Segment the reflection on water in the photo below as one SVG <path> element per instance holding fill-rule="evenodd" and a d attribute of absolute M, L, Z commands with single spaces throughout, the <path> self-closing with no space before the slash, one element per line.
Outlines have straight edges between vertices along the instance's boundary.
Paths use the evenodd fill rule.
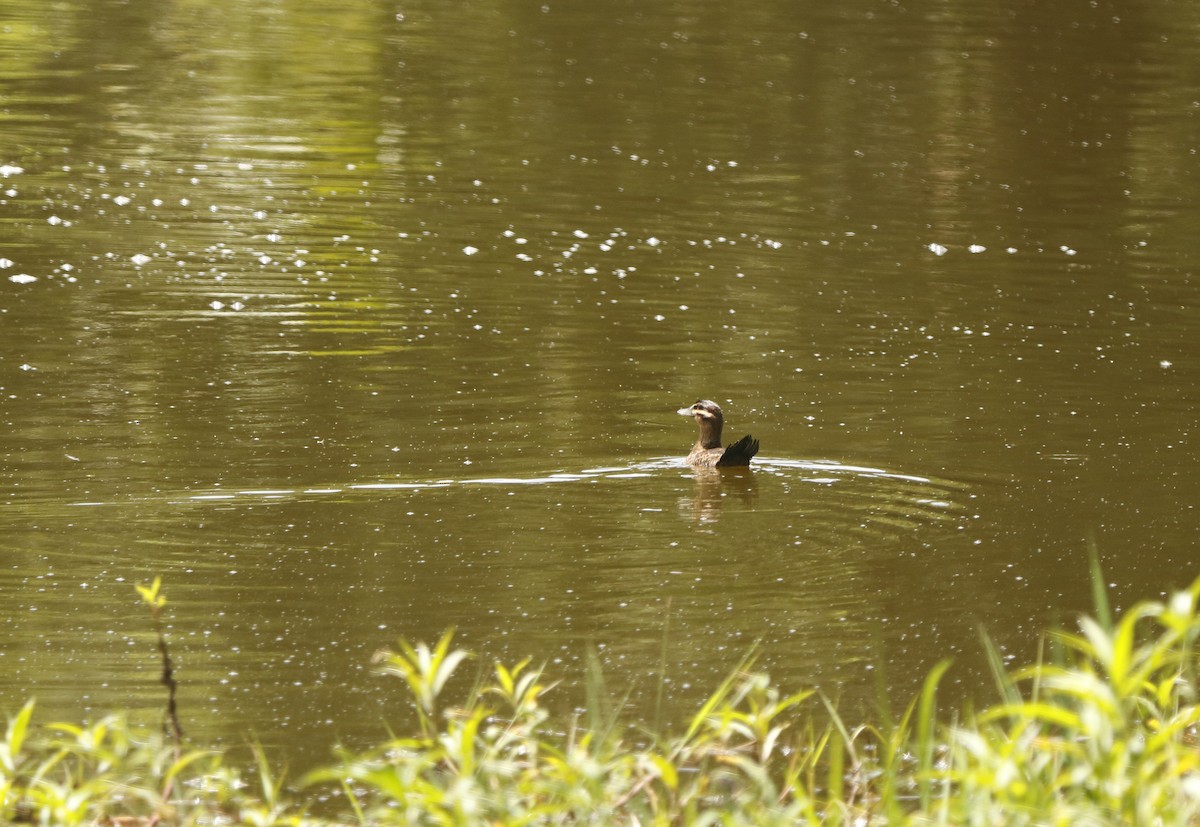
<path fill-rule="evenodd" d="M 757 487 L 755 474 L 748 469 L 736 468 L 725 469 L 707 468 L 697 468 L 693 470 L 696 480 L 696 490 L 694 496 L 680 499 L 680 513 L 687 515 L 697 524 L 714 522 L 719 519 L 724 498 L 733 497 L 740 501 L 739 506 L 745 507 L 752 503 Z"/>
<path fill-rule="evenodd" d="M 1197 365 L 1196 44 L 1176 36 L 1200 20 L 1200 7 L 1015 4 L 944 3 L 933 16 L 905 6 L 747 0 L 736 11 L 687 3 L 489 4 L 313 2 L 290 8 L 225 4 L 34 4 L 0 0 L 6 44 L 0 60 L 0 470 L 1 705 L 15 708 L 31 693 L 52 718 L 122 706 L 158 711 L 157 662 L 132 584 L 163 576 L 189 729 L 237 742 L 248 729 L 319 759 L 333 740 L 377 736 L 398 707 L 398 689 L 369 675 L 369 653 L 399 637 L 432 639 L 452 625 L 485 665 L 492 657 L 546 659 L 568 707 L 589 646 L 638 712 L 653 674 L 685 713 L 757 641 L 774 676 L 870 706 L 880 684 L 901 704 L 933 662 L 957 655 L 947 688 L 987 692 L 976 629 L 983 624 L 1009 659 L 1031 655 L 1044 624 L 1088 607 L 1084 537 L 1097 536 L 1118 604 L 1188 583 L 1194 574 Z M 731 405 L 764 446 L 751 471 L 704 475 L 682 465 L 694 432 L 681 427 L 673 404 L 701 397 Z"/>
<path fill-rule="evenodd" d="M 697 498 L 698 505 L 709 495 L 720 496 L 723 491 L 734 491 L 751 496 L 756 488 L 756 473 L 747 468 L 717 469 L 693 468 L 678 458 L 665 458 L 626 466 L 587 469 L 577 472 L 559 472 L 539 477 L 472 477 L 458 480 L 444 479 L 422 482 L 376 482 L 296 489 L 247 489 L 232 491 L 217 490 L 160 495 L 154 498 L 173 503 L 287 498 L 291 499 L 338 495 L 350 491 L 412 491 L 437 489 L 455 486 L 517 486 L 550 485 L 599 479 L 630 479 L 653 476 L 666 469 L 685 469 L 695 476 L 702 496 Z M 846 477 L 878 478 L 924 485 L 934 485 L 929 479 L 858 466 L 847 466 L 828 461 L 803 461 L 757 457 L 754 462 L 755 469 L 763 469 L 760 473 L 806 472 L 812 475 L 811 482 L 828 485 Z M 102 502 L 65 503 L 66 507 L 106 505 Z"/>

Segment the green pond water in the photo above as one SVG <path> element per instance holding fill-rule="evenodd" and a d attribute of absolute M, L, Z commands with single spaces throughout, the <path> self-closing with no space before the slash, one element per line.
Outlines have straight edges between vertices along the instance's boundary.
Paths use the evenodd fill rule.
<path fill-rule="evenodd" d="M 771 676 L 788 687 L 818 686 L 853 712 L 906 702 L 929 667 L 950 655 L 949 696 L 991 697 L 978 631 L 985 628 L 1011 663 L 1033 657 L 1041 630 L 1090 607 L 1086 547 L 1095 539 L 1117 605 L 1159 595 L 1196 577 L 1200 222 L 1200 8 L 1170 3 L 905 2 L 588 2 L 28 3 L 0 0 L 0 594 L 0 709 L 36 696 L 44 719 L 89 717 L 122 707 L 153 720 L 163 705 L 150 623 L 133 585 L 163 577 L 184 728 L 201 743 L 244 744 L 251 733 L 307 764 L 404 722 L 401 686 L 373 674 L 370 655 L 400 638 L 432 640 L 448 627 L 479 656 L 467 672 L 529 656 L 566 680 L 552 696 L 565 710 L 582 707 L 589 651 L 634 720 L 653 717 L 661 685 L 670 717 L 686 715 L 755 644 Z M 696 429 L 674 411 L 703 396 L 724 406 L 729 438 L 751 432 L 763 446 L 750 474 L 699 475 L 682 464 Z"/>

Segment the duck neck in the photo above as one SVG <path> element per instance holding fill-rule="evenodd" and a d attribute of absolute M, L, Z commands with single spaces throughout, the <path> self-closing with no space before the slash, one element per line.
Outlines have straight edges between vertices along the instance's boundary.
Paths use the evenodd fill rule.
<path fill-rule="evenodd" d="M 707 420 L 701 418 L 698 423 L 700 432 L 697 446 L 704 449 L 720 448 L 721 444 L 722 421 L 718 419 Z"/>

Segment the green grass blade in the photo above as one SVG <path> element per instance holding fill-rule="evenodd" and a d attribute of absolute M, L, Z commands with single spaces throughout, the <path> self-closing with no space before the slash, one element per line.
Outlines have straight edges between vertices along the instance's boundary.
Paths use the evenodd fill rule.
<path fill-rule="evenodd" d="M 978 634 L 994 681 L 1002 701 L 1007 704 L 1015 704 L 1021 701 L 1020 694 L 994 642 L 981 625 L 978 629 Z"/>
<path fill-rule="evenodd" d="M 1111 630 L 1113 626 L 1113 618 L 1109 599 L 1100 560 L 1097 542 L 1093 534 L 1088 541 L 1088 549 L 1091 585 L 1093 598 L 1093 602 L 1097 620 L 1104 629 Z"/>
<path fill-rule="evenodd" d="M 923 685 L 918 706 L 917 719 L 918 788 L 922 809 L 928 811 L 931 798 L 931 780 L 934 756 L 936 748 L 936 698 L 938 684 L 951 664 L 951 660 L 947 659 L 938 663 L 927 675 Z"/>

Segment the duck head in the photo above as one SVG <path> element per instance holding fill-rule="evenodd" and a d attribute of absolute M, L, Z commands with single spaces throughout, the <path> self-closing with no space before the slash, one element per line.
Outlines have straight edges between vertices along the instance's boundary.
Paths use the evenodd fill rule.
<path fill-rule="evenodd" d="M 723 425 L 723 415 L 719 406 L 714 401 L 699 399 L 689 407 L 681 408 L 676 412 L 680 415 L 694 417 L 700 431 L 699 444 L 705 448 L 713 448 L 720 447 L 721 432 Z"/>

